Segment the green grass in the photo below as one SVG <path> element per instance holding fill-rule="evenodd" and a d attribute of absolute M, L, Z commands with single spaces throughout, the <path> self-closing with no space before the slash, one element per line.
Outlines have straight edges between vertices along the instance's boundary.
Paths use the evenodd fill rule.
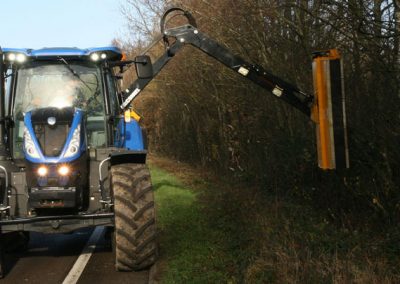
<path fill-rule="evenodd" d="M 397 228 L 389 232 L 377 232 L 352 230 L 328 220 L 312 207 L 295 202 L 287 198 L 283 199 L 262 193 L 260 190 L 239 186 L 229 186 L 228 183 L 212 185 L 194 177 L 188 180 L 189 174 L 182 175 L 183 167 L 172 171 L 185 179 L 185 184 L 192 184 L 195 189 L 190 189 L 171 174 L 152 165 L 151 170 L 157 207 L 158 226 L 160 230 L 160 241 L 161 263 L 166 264 L 161 275 L 162 283 L 400 283 L 399 264 L 400 234 Z"/>
<path fill-rule="evenodd" d="M 208 225 L 209 223 L 206 216 L 197 200 L 198 193 L 186 187 L 172 175 L 154 166 L 151 169 L 152 179 L 155 192 L 155 198 L 157 206 L 157 217 L 158 227 L 160 231 L 160 250 L 161 258 L 167 262 L 167 266 L 162 277 L 162 283 L 206 283 L 229 282 L 228 277 L 225 272 L 230 262 L 233 262 L 233 256 L 228 253 L 224 248 L 224 240 L 228 237 L 221 231 Z"/>

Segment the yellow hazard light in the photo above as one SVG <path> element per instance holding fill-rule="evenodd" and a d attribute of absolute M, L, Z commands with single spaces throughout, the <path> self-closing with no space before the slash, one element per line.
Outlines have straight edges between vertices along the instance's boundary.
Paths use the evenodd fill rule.
<path fill-rule="evenodd" d="M 124 113 L 124 119 L 126 123 L 129 123 L 131 120 L 130 110 L 126 110 Z"/>
<path fill-rule="evenodd" d="M 135 111 L 131 110 L 126 110 L 124 113 L 124 119 L 126 123 L 130 122 L 133 119 L 139 122 L 141 118 Z"/>
<path fill-rule="evenodd" d="M 132 118 L 139 122 L 141 118 L 135 111 L 131 110 L 130 114 L 131 118 Z"/>

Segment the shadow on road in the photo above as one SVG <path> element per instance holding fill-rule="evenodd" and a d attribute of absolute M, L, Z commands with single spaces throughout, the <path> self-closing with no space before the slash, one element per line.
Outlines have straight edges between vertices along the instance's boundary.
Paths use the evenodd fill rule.
<path fill-rule="evenodd" d="M 26 247 L 21 243 L 19 247 L 14 242 L 21 242 L 18 238 L 14 238 L 11 236 L 6 236 L 6 249 L 9 248 L 4 256 L 5 268 L 5 277 L 7 281 L 9 277 L 13 278 L 14 268 L 18 267 L 21 262 L 22 266 L 29 268 L 30 267 L 46 266 L 48 269 L 52 269 L 53 261 L 62 262 L 64 258 L 76 257 L 80 255 L 83 247 L 90 236 L 93 230 L 92 228 L 85 228 L 69 234 L 45 234 L 33 232 L 30 233 L 30 239 L 28 244 Z M 19 270 L 17 268 L 15 274 L 18 274 Z"/>

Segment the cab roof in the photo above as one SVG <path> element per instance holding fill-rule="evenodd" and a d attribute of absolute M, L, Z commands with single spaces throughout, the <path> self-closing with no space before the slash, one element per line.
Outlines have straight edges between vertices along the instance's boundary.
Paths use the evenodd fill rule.
<path fill-rule="evenodd" d="M 41 59 L 51 60 L 52 59 L 58 59 L 58 57 L 73 59 L 89 60 L 93 54 L 97 54 L 101 59 L 105 59 L 113 61 L 120 61 L 123 57 L 122 51 L 118 47 L 113 46 L 101 47 L 82 49 L 74 47 L 57 47 L 37 49 L 30 49 L 26 48 L 22 49 L 14 48 L 2 48 L 2 50 L 5 54 L 7 59 L 7 54 L 24 54 L 27 58 L 40 60 Z M 101 57 L 102 55 L 106 58 Z"/>

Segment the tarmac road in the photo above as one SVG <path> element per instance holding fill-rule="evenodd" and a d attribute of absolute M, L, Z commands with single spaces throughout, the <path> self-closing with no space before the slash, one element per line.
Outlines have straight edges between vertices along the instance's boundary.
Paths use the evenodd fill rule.
<path fill-rule="evenodd" d="M 31 233 L 28 250 L 24 252 L 12 253 L 6 253 L 5 255 L 7 270 L 7 274 L 4 278 L 0 280 L 0 283 L 60 283 L 71 284 L 76 282 L 67 282 L 76 275 L 77 283 L 81 284 L 88 283 L 131 283 L 138 284 L 149 283 L 149 271 L 131 272 L 116 272 L 114 266 L 114 258 L 109 240 L 104 240 L 104 231 L 101 227 L 95 232 L 99 233 L 99 238 L 95 245 L 95 250 L 93 245 L 88 247 L 94 251 L 87 263 L 80 261 L 88 256 L 87 245 L 88 240 L 93 238 L 95 234 L 93 229 L 86 229 L 77 231 L 71 234 L 49 234 Z M 78 265 L 74 265 L 76 261 Z M 74 267 L 73 271 L 70 270 Z"/>

